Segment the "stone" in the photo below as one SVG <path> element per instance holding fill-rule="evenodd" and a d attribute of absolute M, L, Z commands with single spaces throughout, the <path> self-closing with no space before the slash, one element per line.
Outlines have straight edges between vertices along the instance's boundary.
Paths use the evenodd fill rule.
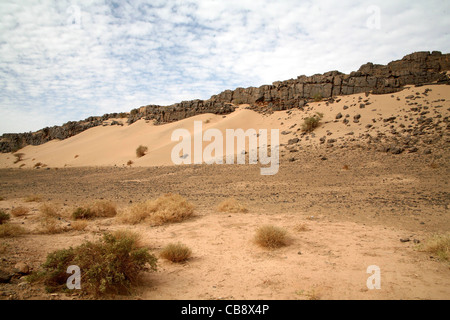
<path fill-rule="evenodd" d="M 25 274 L 23 275 L 29 274 L 30 270 L 29 266 L 25 263 L 23 262 L 19 262 L 15 264 L 14 269 L 16 273 Z"/>

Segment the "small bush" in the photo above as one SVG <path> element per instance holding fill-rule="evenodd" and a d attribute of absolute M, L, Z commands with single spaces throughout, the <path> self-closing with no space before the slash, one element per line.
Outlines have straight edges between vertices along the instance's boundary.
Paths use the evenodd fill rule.
<path fill-rule="evenodd" d="M 113 202 L 106 200 L 99 200 L 92 205 L 90 209 L 91 213 L 96 217 L 112 217 L 116 216 L 117 212 L 116 206 Z"/>
<path fill-rule="evenodd" d="M 7 224 L 1 224 L 0 227 L 0 238 L 9 237 L 13 237 L 21 235 L 27 232 L 25 230 L 22 226 L 21 228 L 21 226 L 9 223 L 5 223 Z"/>
<path fill-rule="evenodd" d="M 421 251 L 427 252 L 432 254 L 436 256 L 441 260 L 446 261 L 450 261 L 450 233 L 442 235 L 435 235 L 426 241 L 421 247 Z"/>
<path fill-rule="evenodd" d="M 127 166 L 130 166 L 131 168 L 131 166 L 134 162 L 131 160 L 130 159 L 127 163 Z"/>
<path fill-rule="evenodd" d="M 190 258 L 192 252 L 191 251 L 187 246 L 180 243 L 173 244 L 173 243 L 164 247 L 160 253 L 161 257 L 172 262 L 177 263 L 183 262 Z"/>
<path fill-rule="evenodd" d="M 62 291 L 66 290 L 66 282 L 69 276 L 66 272 L 68 266 L 75 265 L 80 268 L 82 277 L 81 282 L 81 291 L 98 296 L 98 295 L 107 294 L 129 293 L 132 285 L 136 284 L 140 272 L 150 270 L 155 271 L 157 267 L 156 263 L 157 259 L 144 248 L 137 248 L 135 239 L 127 237 L 119 238 L 111 234 L 105 234 L 102 239 L 96 242 L 92 242 L 88 241 L 77 247 L 73 248 L 58 250 L 49 254 L 46 261 L 42 266 L 43 270 L 41 279 L 43 280 L 48 292 Z"/>
<path fill-rule="evenodd" d="M 136 150 L 136 154 L 138 158 L 145 156 L 148 150 L 148 147 L 140 145 Z"/>
<path fill-rule="evenodd" d="M 319 113 L 316 113 L 316 114 L 310 117 L 305 118 L 303 123 L 301 127 L 301 130 L 305 132 L 311 132 L 320 125 L 320 121 L 323 117 L 323 114 Z"/>
<path fill-rule="evenodd" d="M 218 209 L 218 210 L 222 212 L 235 213 L 244 213 L 248 212 L 248 209 L 234 198 L 228 198 L 219 204 Z"/>
<path fill-rule="evenodd" d="M 4 224 L 5 223 L 9 220 L 10 220 L 10 215 L 5 212 L 2 210 L 0 210 L 0 225 Z"/>
<path fill-rule="evenodd" d="M 11 214 L 16 217 L 22 216 L 26 215 L 29 211 L 29 209 L 25 207 L 21 206 L 17 207 L 16 207 L 11 210 Z"/>
<path fill-rule="evenodd" d="M 75 220 L 84 219 L 90 219 L 94 218 L 95 215 L 94 214 L 89 208 L 85 208 L 79 207 L 75 209 L 72 214 L 72 218 Z"/>
<path fill-rule="evenodd" d="M 15 153 L 14 155 L 16 158 L 17 159 L 13 162 L 16 163 L 17 163 L 23 160 L 23 157 L 26 155 L 23 153 Z"/>
<path fill-rule="evenodd" d="M 144 203 L 137 204 L 131 208 L 128 212 L 123 214 L 119 218 L 122 222 L 132 224 L 140 223 L 145 221 L 153 225 L 161 225 L 167 223 L 183 221 L 193 215 L 194 210 L 194 206 L 181 196 L 177 194 L 173 194 L 169 193 L 162 196 L 155 200 L 148 201 Z"/>
<path fill-rule="evenodd" d="M 272 249 L 278 248 L 287 245 L 286 232 L 284 229 L 274 226 L 269 225 L 260 227 L 257 231 L 255 238 L 255 242 L 260 246 Z"/>

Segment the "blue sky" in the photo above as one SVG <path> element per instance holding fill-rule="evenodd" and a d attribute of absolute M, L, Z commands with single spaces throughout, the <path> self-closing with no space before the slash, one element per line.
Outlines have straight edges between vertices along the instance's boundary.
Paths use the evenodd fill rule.
<path fill-rule="evenodd" d="M 360 65 L 369 62 L 385 64 L 412 52 L 438 50 L 448 54 L 450 45 L 450 0 L 414 1 L 370 1 L 232 0 L 110 1 L 100 0 L 78 1 L 51 0 L 17 1 L 0 0 L 0 133 L 34 131 L 44 127 L 106 113 L 127 111 L 143 105 L 154 104 L 167 105 L 189 99 L 205 99 L 224 90 L 239 87 L 258 86 L 276 81 L 335 70 L 347 73 L 358 69 Z"/>

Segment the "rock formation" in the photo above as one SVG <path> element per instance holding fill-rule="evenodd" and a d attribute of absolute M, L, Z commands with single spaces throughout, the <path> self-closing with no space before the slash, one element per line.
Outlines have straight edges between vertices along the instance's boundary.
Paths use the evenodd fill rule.
<path fill-rule="evenodd" d="M 358 93 L 386 94 L 400 91 L 406 85 L 414 85 L 418 86 L 430 83 L 443 83 L 450 84 L 450 79 L 446 72 L 450 70 L 450 54 L 443 54 L 437 51 L 430 52 L 418 52 L 407 55 L 400 60 L 390 62 L 387 66 L 370 63 L 362 65 L 359 70 L 348 75 L 337 71 L 332 71 L 311 76 L 300 76 L 295 79 L 284 81 L 275 82 L 271 85 L 264 85 L 260 87 L 240 88 L 233 90 L 227 90 L 206 100 L 199 100 L 185 101 L 169 106 L 150 105 L 131 110 L 130 114 L 107 114 L 101 117 L 92 117 L 76 122 L 69 122 L 60 126 L 48 127 L 35 132 L 15 134 L 4 134 L 0 139 L 0 152 L 9 152 L 17 150 L 27 145 L 38 145 L 54 139 L 66 139 L 90 128 L 103 124 L 103 121 L 113 118 L 128 116 L 127 123 L 131 124 L 140 119 L 152 120 L 158 124 L 176 121 L 203 113 L 228 114 L 234 111 L 235 105 L 244 104 L 249 104 L 251 109 L 258 111 L 274 111 L 301 108 L 311 100 L 332 99 L 337 96 Z"/>

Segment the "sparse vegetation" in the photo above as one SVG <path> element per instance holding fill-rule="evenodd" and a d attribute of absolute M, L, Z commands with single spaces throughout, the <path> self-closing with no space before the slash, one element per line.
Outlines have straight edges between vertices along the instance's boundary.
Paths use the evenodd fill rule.
<path fill-rule="evenodd" d="M 41 216 L 48 218 L 55 218 L 59 217 L 58 211 L 57 210 L 53 205 L 48 203 L 45 203 L 41 205 L 39 209 L 40 211 Z"/>
<path fill-rule="evenodd" d="M 91 206 L 90 210 L 94 217 L 112 217 L 116 216 L 117 212 L 116 206 L 112 201 L 104 200 L 100 200 L 96 202 Z"/>
<path fill-rule="evenodd" d="M 183 262 L 190 258 L 190 257 L 192 253 L 190 249 L 185 245 L 180 243 L 171 243 L 164 247 L 160 253 L 161 257 L 172 262 L 177 263 Z"/>
<path fill-rule="evenodd" d="M 248 212 L 248 209 L 234 198 L 228 198 L 220 203 L 218 207 L 219 212 L 238 213 L 244 213 Z"/>
<path fill-rule="evenodd" d="M 323 114 L 318 112 L 316 114 L 310 117 L 305 118 L 303 123 L 301 126 L 301 130 L 305 132 L 310 132 L 314 131 L 314 129 L 318 127 L 320 123 L 320 121 L 323 117 Z"/>
<path fill-rule="evenodd" d="M 287 244 L 287 240 L 286 236 L 287 232 L 283 229 L 275 226 L 270 225 L 266 225 L 259 228 L 257 230 L 255 238 L 255 242 L 259 245 L 266 248 L 273 249 L 285 246 Z"/>
<path fill-rule="evenodd" d="M 72 229 L 78 231 L 83 231 L 87 228 L 88 224 L 89 223 L 85 220 L 75 220 L 77 221 L 72 221 L 71 224 Z"/>
<path fill-rule="evenodd" d="M 347 165 L 345 165 L 341 168 L 344 170 L 349 170 L 349 166 Z"/>
<path fill-rule="evenodd" d="M 131 168 L 131 166 L 134 162 L 131 160 L 130 159 L 127 163 L 127 166 L 130 166 Z"/>
<path fill-rule="evenodd" d="M 420 246 L 420 250 L 432 254 L 440 259 L 440 260 L 449 262 L 450 258 L 450 232 L 445 234 L 437 234 L 426 240 L 424 244 Z"/>
<path fill-rule="evenodd" d="M 13 162 L 16 163 L 17 163 L 23 160 L 23 157 L 26 155 L 23 153 L 15 153 L 14 155 L 16 158 L 17 159 Z"/>
<path fill-rule="evenodd" d="M 66 272 L 69 265 L 77 265 L 82 271 L 82 291 L 95 296 L 106 294 L 129 294 L 132 284 L 136 284 L 140 272 L 150 270 L 155 271 L 157 267 L 156 263 L 157 259 L 144 248 L 140 248 L 136 247 L 136 241 L 134 237 L 118 237 L 111 234 L 105 234 L 101 240 L 94 242 L 88 241 L 77 247 L 73 248 L 58 250 L 48 254 L 46 262 L 42 265 L 43 271 L 37 274 L 39 275 L 29 278 L 33 281 L 42 280 L 48 292 L 62 291 L 67 290 L 66 283 L 69 276 Z"/>
<path fill-rule="evenodd" d="M 5 212 L 2 210 L 0 210 L 0 225 L 4 224 L 5 223 L 9 220 L 10 220 L 10 215 Z"/>
<path fill-rule="evenodd" d="M 162 196 L 157 199 L 134 205 L 128 212 L 122 214 L 119 218 L 120 221 L 125 223 L 134 224 L 140 223 L 144 221 L 153 225 L 161 225 L 167 223 L 182 221 L 192 216 L 194 211 L 194 206 L 181 196 L 177 194 L 173 194 L 169 193 Z"/>
<path fill-rule="evenodd" d="M 90 219 L 94 218 L 94 214 L 89 208 L 85 208 L 79 207 L 75 209 L 72 214 L 72 218 L 75 220 L 84 219 Z"/>
<path fill-rule="evenodd" d="M 4 224 L 0 224 L 0 238 L 11 237 L 15 237 L 23 234 L 26 233 L 25 229 L 19 225 L 14 224 L 10 223 L 6 223 Z"/>
<path fill-rule="evenodd" d="M 148 148 L 149 147 L 145 146 L 140 145 L 136 150 L 136 156 L 139 158 L 145 156 L 148 150 Z"/>
<path fill-rule="evenodd" d="M 25 202 L 38 202 L 42 201 L 42 196 L 38 195 L 34 194 L 36 195 L 31 195 L 26 198 L 25 197 Z"/>
<path fill-rule="evenodd" d="M 0 196 L 0 201 L 4 201 L 5 199 L 5 198 Z"/>
<path fill-rule="evenodd" d="M 28 214 L 29 210 L 30 209 L 22 206 L 18 206 L 20 207 L 16 207 L 11 210 L 11 214 L 16 217 L 23 216 L 27 214 Z"/>
<path fill-rule="evenodd" d="M 319 102 L 323 100 L 323 97 L 321 93 L 316 93 L 313 98 L 315 102 Z"/>

